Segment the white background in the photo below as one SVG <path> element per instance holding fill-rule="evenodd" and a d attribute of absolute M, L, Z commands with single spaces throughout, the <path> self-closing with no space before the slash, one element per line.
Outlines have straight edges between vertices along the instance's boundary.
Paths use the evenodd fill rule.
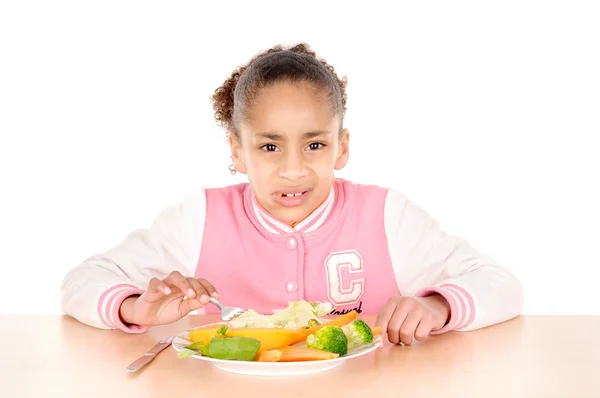
<path fill-rule="evenodd" d="M 349 79 L 347 127 L 351 130 L 351 163 L 339 176 L 362 182 L 397 187 L 441 222 L 443 229 L 464 236 L 477 248 L 511 267 L 525 285 L 527 314 L 600 314 L 597 277 L 600 241 L 600 144 L 600 15 L 596 1 L 466 1 L 404 2 L 391 8 L 388 2 L 303 1 L 295 3 L 274 2 L 126 1 L 5 1 L 0 4 L 0 171 L 1 175 L 0 248 L 3 286 L 0 290 L 0 313 L 59 313 L 59 288 L 65 273 L 89 256 L 119 243 L 134 228 L 149 226 L 156 214 L 199 185 L 219 186 L 244 180 L 228 173 L 229 158 L 223 132 L 214 122 L 209 97 L 235 67 L 271 45 L 306 41 Z"/>

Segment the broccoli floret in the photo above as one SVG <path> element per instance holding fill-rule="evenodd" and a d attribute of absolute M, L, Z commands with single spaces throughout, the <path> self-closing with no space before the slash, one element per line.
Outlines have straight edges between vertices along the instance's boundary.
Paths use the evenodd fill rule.
<path fill-rule="evenodd" d="M 373 342 L 373 334 L 371 329 L 368 324 L 361 320 L 356 320 L 342 327 L 342 329 L 348 340 L 348 350 L 352 350 L 354 348 L 365 344 L 369 344 Z"/>
<path fill-rule="evenodd" d="M 348 351 L 348 340 L 342 329 L 337 326 L 325 326 L 307 337 L 307 345 L 308 347 L 339 354 L 339 356 L 345 355 Z"/>

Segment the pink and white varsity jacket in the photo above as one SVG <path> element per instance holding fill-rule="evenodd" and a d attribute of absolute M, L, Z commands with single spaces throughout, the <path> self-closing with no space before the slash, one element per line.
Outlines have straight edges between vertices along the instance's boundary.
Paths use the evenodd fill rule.
<path fill-rule="evenodd" d="M 363 185 L 336 178 L 326 201 L 307 218 L 293 228 L 272 218 L 257 202 L 247 183 L 220 188 L 202 188 L 190 194 L 179 203 L 164 210 L 149 228 L 134 231 L 120 244 L 108 251 L 89 258 L 66 274 L 61 292 L 61 310 L 82 322 L 97 328 L 118 329 L 131 333 L 141 333 L 148 329 L 143 325 L 124 325 L 119 318 L 119 305 L 128 296 L 142 293 L 152 277 L 163 278 L 176 269 L 184 275 L 206 278 L 215 286 L 224 304 L 244 306 L 266 314 L 285 306 L 292 300 L 329 301 L 336 307 L 336 313 L 344 313 L 354 309 L 363 314 L 376 314 L 391 296 L 426 296 L 437 292 L 447 299 L 451 308 L 451 320 L 438 334 L 451 330 L 468 331 L 499 323 L 519 315 L 523 306 L 522 285 L 509 270 L 492 259 L 479 253 L 463 239 L 445 233 L 426 212 L 412 203 L 398 191 L 377 186 Z M 216 308 L 209 304 L 199 312 L 214 313 Z"/>

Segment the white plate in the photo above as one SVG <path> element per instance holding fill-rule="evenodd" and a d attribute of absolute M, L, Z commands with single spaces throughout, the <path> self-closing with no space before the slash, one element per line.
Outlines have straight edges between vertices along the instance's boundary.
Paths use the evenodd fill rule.
<path fill-rule="evenodd" d="M 340 365 L 347 360 L 365 355 L 377 349 L 382 343 L 382 337 L 380 333 L 374 339 L 373 343 L 367 346 L 358 347 L 350 351 L 345 355 L 334 359 L 296 362 L 265 362 L 243 361 L 216 359 L 199 355 L 194 355 L 186 359 L 194 358 L 208 362 L 217 368 L 227 372 L 247 375 L 268 376 L 278 376 L 310 374 L 330 370 Z M 188 337 L 188 330 L 176 336 L 172 343 L 175 350 L 179 351 L 191 342 Z"/>

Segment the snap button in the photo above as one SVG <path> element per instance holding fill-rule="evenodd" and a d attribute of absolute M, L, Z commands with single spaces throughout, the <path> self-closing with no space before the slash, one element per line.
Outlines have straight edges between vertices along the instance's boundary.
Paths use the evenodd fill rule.
<path fill-rule="evenodd" d="M 288 292 L 293 292 L 297 290 L 298 289 L 298 285 L 296 283 L 292 282 L 288 282 L 286 287 Z"/>
<path fill-rule="evenodd" d="M 292 237 L 288 239 L 287 243 L 287 247 L 291 250 L 295 249 L 297 246 L 297 240 L 294 238 Z"/>

